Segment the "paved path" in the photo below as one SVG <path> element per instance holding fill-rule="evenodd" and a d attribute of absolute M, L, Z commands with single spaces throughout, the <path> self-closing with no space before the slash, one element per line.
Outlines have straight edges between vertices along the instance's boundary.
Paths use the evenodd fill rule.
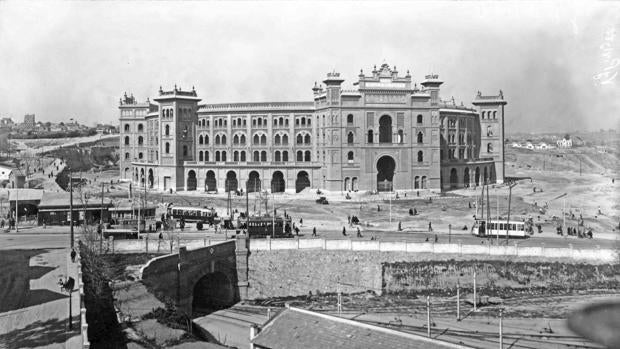
<path fill-rule="evenodd" d="M 76 279 L 75 291 L 77 291 L 77 264 L 71 262 L 68 248 L 52 249 L 30 258 L 30 269 L 40 267 L 55 268 L 37 279 L 29 279 L 30 302 L 36 305 L 0 314 L 0 348 L 79 348 L 81 341 L 79 330 L 80 324 L 79 320 L 80 310 L 79 292 L 74 292 L 72 298 L 73 331 L 68 330 L 68 317 L 69 299 L 66 293 L 61 293 L 58 283 L 59 279 L 70 276 Z"/>

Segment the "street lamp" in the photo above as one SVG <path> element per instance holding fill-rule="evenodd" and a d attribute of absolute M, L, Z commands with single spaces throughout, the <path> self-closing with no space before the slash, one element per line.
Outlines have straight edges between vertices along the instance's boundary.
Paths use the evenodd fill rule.
<path fill-rule="evenodd" d="M 72 295 L 73 289 L 75 285 L 75 281 L 72 277 L 68 277 L 64 282 L 61 278 L 58 283 L 61 288 L 61 292 L 67 292 L 69 295 L 69 330 L 72 330 Z"/>

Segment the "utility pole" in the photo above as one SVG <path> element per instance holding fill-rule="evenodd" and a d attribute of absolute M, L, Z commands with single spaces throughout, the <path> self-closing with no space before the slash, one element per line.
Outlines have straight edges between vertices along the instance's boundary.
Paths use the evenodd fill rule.
<path fill-rule="evenodd" d="M 506 232 L 506 241 L 508 241 L 509 236 L 508 232 L 510 224 L 510 218 L 511 200 L 511 196 L 512 188 L 517 185 L 516 181 L 515 183 L 510 185 L 509 188 L 508 213 L 507 217 Z"/>
<path fill-rule="evenodd" d="M 15 211 L 16 221 L 15 223 L 16 233 L 19 232 L 19 227 L 18 229 L 19 222 L 19 218 L 18 203 L 19 197 L 18 199 L 19 188 L 15 188 L 16 192 L 16 207 Z"/>
<path fill-rule="evenodd" d="M 473 275 L 473 311 L 475 312 L 477 311 L 477 307 L 476 282 L 476 271 L 474 268 Z"/>
<path fill-rule="evenodd" d="M 338 292 L 337 305 L 338 315 L 341 316 L 342 310 L 342 297 L 340 288 L 340 284 L 338 281 L 338 287 L 337 294 Z"/>
<path fill-rule="evenodd" d="M 461 282 L 457 281 L 457 321 L 460 321 L 460 283 Z"/>
<path fill-rule="evenodd" d="M 427 335 L 430 339 L 431 335 L 431 330 L 430 311 L 430 296 L 427 295 L 426 299 L 427 313 Z"/>
<path fill-rule="evenodd" d="M 503 349 L 503 309 L 500 308 L 499 311 L 499 349 Z"/>
<path fill-rule="evenodd" d="M 451 242 L 451 224 L 449 224 L 449 245 Z"/>
<path fill-rule="evenodd" d="M 273 208 L 272 221 L 272 238 L 275 238 L 275 216 L 276 212 L 275 205 L 275 197 L 272 192 L 273 201 L 272 204 Z"/>
<path fill-rule="evenodd" d="M 104 184 L 102 181 L 101 186 L 101 201 L 100 220 L 100 229 L 99 229 L 101 232 L 99 237 L 100 245 L 99 252 L 102 253 L 103 237 L 103 216 L 104 196 Z"/>
<path fill-rule="evenodd" d="M 73 187 L 72 172 L 70 169 L 69 173 L 70 179 L 70 245 L 73 250 L 74 247 L 74 237 L 73 216 Z"/>
<path fill-rule="evenodd" d="M 389 195 L 389 219 L 390 225 L 392 221 L 391 206 L 391 193 L 387 194 Z"/>

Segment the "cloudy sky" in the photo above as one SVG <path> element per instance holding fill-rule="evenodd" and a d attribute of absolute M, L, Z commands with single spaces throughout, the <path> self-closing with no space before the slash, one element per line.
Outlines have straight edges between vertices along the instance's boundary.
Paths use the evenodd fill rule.
<path fill-rule="evenodd" d="M 85 123 L 116 122 L 118 99 L 126 90 L 141 100 L 154 96 L 161 84 L 166 90 L 177 84 L 185 89 L 195 86 L 204 103 L 311 100 L 311 86 L 329 71 L 338 70 L 350 86 L 362 68 L 366 72 L 386 61 L 404 74 L 407 68 L 418 83 L 428 72 L 438 73 L 443 81 L 442 99 L 454 98 L 469 105 L 477 90 L 493 95 L 502 89 L 508 101 L 506 127 L 508 132 L 594 130 L 620 127 L 620 3 L 610 2 L 392 2 L 118 2 L 22 2 L 0 1 L 0 114 L 21 121 L 24 113 L 36 113 L 38 121 L 62 121 L 73 117 Z"/>

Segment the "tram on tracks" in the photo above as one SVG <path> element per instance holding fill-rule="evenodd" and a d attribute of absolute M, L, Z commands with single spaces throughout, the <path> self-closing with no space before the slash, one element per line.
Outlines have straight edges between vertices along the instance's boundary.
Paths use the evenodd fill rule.
<path fill-rule="evenodd" d="M 220 219 L 215 209 L 214 208 L 200 207 L 191 207 L 177 206 L 173 206 L 168 208 L 168 213 L 175 219 L 179 219 L 183 218 L 187 222 L 200 222 L 204 223 L 209 224 L 219 223 Z"/>
<path fill-rule="evenodd" d="M 512 221 L 508 222 L 500 220 L 486 220 L 476 219 L 472 227 L 471 232 L 474 236 L 483 237 L 516 238 L 525 239 L 529 237 L 526 231 L 526 223 L 519 221 Z"/>
<path fill-rule="evenodd" d="M 264 238 L 268 236 L 274 238 L 285 238 L 292 237 L 292 222 L 291 218 L 286 218 L 279 216 L 274 217 L 268 216 L 250 216 L 248 220 L 246 217 L 239 217 L 237 223 L 238 227 L 246 230 L 247 236 L 250 238 Z"/>

